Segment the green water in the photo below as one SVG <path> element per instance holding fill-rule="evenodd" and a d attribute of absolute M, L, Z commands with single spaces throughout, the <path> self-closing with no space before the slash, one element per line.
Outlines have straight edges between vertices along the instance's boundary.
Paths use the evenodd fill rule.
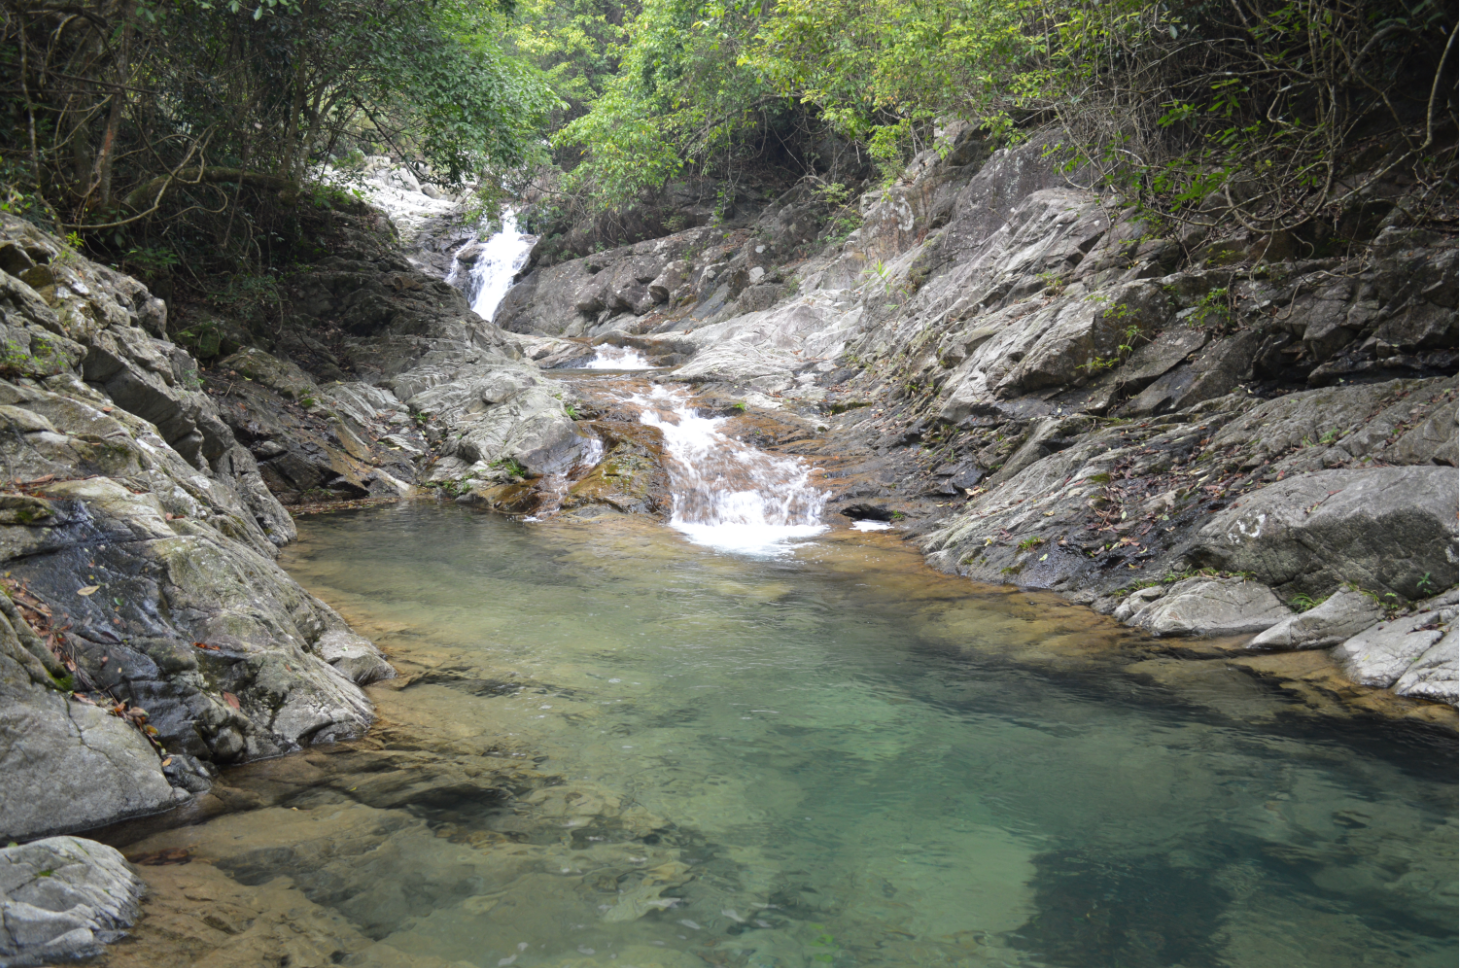
<path fill-rule="evenodd" d="M 835 533 L 774 561 L 715 555 L 654 524 L 525 524 L 451 508 L 408 505 L 306 519 L 284 562 L 293 575 L 378 640 L 406 677 L 374 689 L 386 741 L 472 772 L 472 760 L 530 762 L 540 780 L 503 797 L 438 792 L 382 810 L 435 832 L 429 846 L 402 827 L 391 852 L 292 864 L 290 872 L 320 903 L 333 903 L 378 943 L 405 958 L 485 966 L 943 966 L 1450 966 L 1456 964 L 1456 802 L 1454 737 L 1303 715 L 1271 687 L 1212 662 L 1179 664 L 1059 599 L 980 588 L 930 573 L 891 538 Z M 391 903 L 339 885 L 353 878 L 419 885 Z"/>

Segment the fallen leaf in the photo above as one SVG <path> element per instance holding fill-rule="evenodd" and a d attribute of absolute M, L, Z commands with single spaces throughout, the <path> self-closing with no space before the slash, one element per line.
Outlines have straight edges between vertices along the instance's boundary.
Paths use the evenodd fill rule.
<path fill-rule="evenodd" d="M 224 691 L 221 696 L 229 706 L 236 710 L 241 710 L 241 705 L 237 697 L 230 692 Z"/>
<path fill-rule="evenodd" d="M 170 765 L 173 761 L 171 757 L 167 757 L 162 761 L 161 766 L 166 767 Z"/>
<path fill-rule="evenodd" d="M 145 854 L 135 855 L 128 858 L 131 863 L 142 866 L 160 866 L 190 863 L 190 852 L 183 848 L 173 847 Z"/>
<path fill-rule="evenodd" d="M 77 594 L 81 596 L 90 596 L 100 590 L 100 586 L 96 585 L 84 587 L 78 590 Z"/>

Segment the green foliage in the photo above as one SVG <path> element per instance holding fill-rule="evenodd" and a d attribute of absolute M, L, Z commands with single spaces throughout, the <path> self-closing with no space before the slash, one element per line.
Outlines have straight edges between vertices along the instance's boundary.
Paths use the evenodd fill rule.
<path fill-rule="evenodd" d="M 1227 216 L 1258 232 L 1292 229 L 1363 197 L 1380 180 L 1400 176 L 1415 185 L 1414 204 L 1441 213 L 1453 195 L 1454 73 L 1442 56 L 1454 39 L 1454 6 L 1430 0 L 1239 0 L 1226 4 L 1170 4 L 1152 0 L 806 0 L 649 0 L 625 28 L 620 67 L 585 114 L 557 135 L 558 146 L 578 146 L 584 160 L 572 181 L 600 192 L 605 204 L 618 204 L 688 168 L 732 170 L 737 148 L 789 118 L 824 126 L 856 144 L 886 182 L 896 177 L 913 152 L 949 149 L 937 132 L 957 120 L 970 121 L 997 137 L 1018 142 L 1037 127 L 1048 150 L 1073 177 L 1102 181 L 1153 216 L 1210 225 Z"/>
<path fill-rule="evenodd" d="M 554 112 L 549 124 L 554 130 L 585 113 L 589 103 L 602 95 L 619 67 L 619 51 L 629 35 L 624 27 L 625 5 L 615 0 L 519 0 L 514 7 L 516 15 L 507 35 L 511 50 L 535 65 L 562 104 Z"/>
<path fill-rule="evenodd" d="M 1230 293 L 1228 287 L 1221 287 L 1210 290 L 1201 297 L 1187 321 L 1187 325 L 1196 328 L 1211 326 L 1221 329 L 1231 320 Z"/>
<path fill-rule="evenodd" d="M 540 70 L 505 47 L 510 4 L 472 0 L 128 0 L 79 0 L 70 4 L 10 4 L 0 26 L 0 61 L 8 65 L 0 130 L 0 205 L 62 234 L 73 232 L 92 250 L 160 282 L 182 278 L 200 286 L 210 274 L 283 264 L 302 235 L 298 207 L 359 209 L 358 201 L 329 188 L 310 189 L 322 166 L 338 153 L 361 163 L 365 152 L 388 151 L 438 185 L 496 181 L 543 161 L 542 137 L 549 113 L 560 103 Z"/>
<path fill-rule="evenodd" d="M 1292 609 L 1297 612 L 1306 612 L 1316 607 L 1326 601 L 1329 596 L 1325 595 L 1315 597 L 1304 594 L 1299 594 L 1292 599 L 1289 604 Z"/>
<path fill-rule="evenodd" d="M 626 23 L 619 69 L 586 114 L 573 120 L 552 137 L 555 148 L 578 150 L 581 161 L 567 173 L 565 189 L 591 192 L 599 208 L 621 208 L 635 202 L 644 190 L 657 188 L 683 172 L 707 173 L 739 150 L 788 105 L 740 61 L 740 52 L 762 18 L 762 0 L 647 0 L 639 14 Z"/>
<path fill-rule="evenodd" d="M 528 478 L 528 473 L 524 465 L 514 458 L 506 457 L 491 463 L 491 467 L 503 470 L 513 478 L 524 479 Z"/>

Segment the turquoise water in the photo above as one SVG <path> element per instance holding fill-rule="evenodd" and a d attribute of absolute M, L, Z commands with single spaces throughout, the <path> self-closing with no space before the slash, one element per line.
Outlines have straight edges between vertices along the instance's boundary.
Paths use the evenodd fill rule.
<path fill-rule="evenodd" d="M 292 801 L 305 810 L 353 808 L 400 819 L 393 852 L 280 860 L 303 889 L 365 930 L 376 946 L 345 963 L 593 966 L 1110 966 L 1451 966 L 1457 961 L 1455 739 L 1418 730 L 1311 716 L 1269 687 L 1216 661 L 1184 662 L 1057 598 L 979 587 L 931 573 L 895 538 L 836 532 L 771 561 L 714 553 L 650 522 L 524 524 L 450 507 L 406 505 L 306 519 L 284 562 L 293 575 L 376 639 L 402 670 L 403 680 L 373 688 L 386 740 L 458 776 L 477 775 L 508 757 L 531 765 L 533 779 L 492 797 L 462 786 L 384 805 L 358 792 L 321 792 Z M 341 888 L 351 880 L 429 884 L 412 904 L 393 894 Z M 221 859 L 223 869 L 260 880 L 254 861 Z"/>

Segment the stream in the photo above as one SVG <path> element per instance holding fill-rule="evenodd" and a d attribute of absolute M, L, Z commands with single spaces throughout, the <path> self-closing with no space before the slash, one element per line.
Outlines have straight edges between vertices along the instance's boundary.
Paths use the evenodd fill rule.
<path fill-rule="evenodd" d="M 1138 968 L 1447 966 L 1456 963 L 1456 798 L 1454 737 L 1418 728 L 1316 714 L 1297 699 L 1188 643 L 1147 640 L 1055 595 L 975 584 L 933 572 L 899 536 L 826 523 L 810 466 L 736 442 L 681 391 L 635 379 L 626 401 L 663 434 L 674 505 L 666 523 L 620 514 L 579 521 L 548 512 L 523 520 L 421 501 L 307 517 L 281 560 L 290 573 L 384 649 L 401 676 L 367 688 L 381 719 L 366 739 L 238 768 L 223 776 L 214 816 L 125 845 L 155 891 L 134 936 L 105 956 L 110 965 L 331 963 L 409 968 L 719 968 L 941 968 L 947 966 Z M 236 946 L 220 961 L 181 916 L 195 912 Z M 645 361 L 631 351 L 602 348 L 585 370 L 633 370 Z M 521 238 L 481 262 L 515 271 Z M 499 295 L 486 277 L 477 304 L 488 317 Z"/>
<path fill-rule="evenodd" d="M 428 966 L 798 966 L 1350 966 L 1454 964 L 1456 827 L 1453 743 L 1420 731 L 1316 719 L 1272 688 L 1214 662 L 1187 662 L 1056 596 L 973 585 L 931 572 L 898 538 L 842 528 L 745 553 L 641 519 L 521 522 L 450 506 L 406 504 L 306 518 L 284 560 L 292 574 L 385 648 L 403 676 L 368 689 L 382 716 L 372 742 L 242 767 L 226 779 L 240 795 L 267 797 L 270 805 L 162 834 L 129 849 L 129 857 L 183 851 L 192 877 L 207 863 L 244 886 L 287 884 L 361 936 L 342 948 L 342 964 Z"/>

